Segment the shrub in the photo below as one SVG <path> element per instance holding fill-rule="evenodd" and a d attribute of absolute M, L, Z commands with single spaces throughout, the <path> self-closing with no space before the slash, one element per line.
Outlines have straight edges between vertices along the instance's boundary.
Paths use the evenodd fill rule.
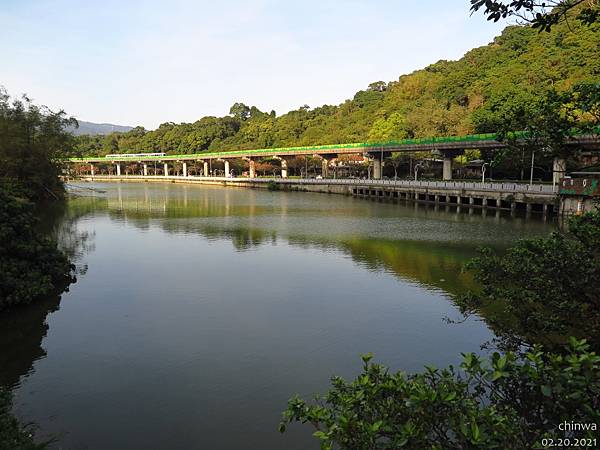
<path fill-rule="evenodd" d="M 5 188 L 0 188 L 0 310 L 10 308 L 17 305 L 29 303 L 45 296 L 62 292 L 66 289 L 69 284 L 75 281 L 74 272 L 75 268 L 61 251 L 57 249 L 55 242 L 43 237 L 35 228 L 37 221 L 33 214 L 33 204 L 26 199 L 16 195 Z"/>
<path fill-rule="evenodd" d="M 336 376 L 332 380 L 333 387 L 324 398 L 318 397 L 312 405 L 297 397 L 290 400 L 279 429 L 284 432 L 287 424 L 294 422 L 309 423 L 317 430 L 314 434 L 321 442 L 321 449 L 431 449 L 502 448 L 521 449 L 542 448 L 545 439 L 574 438 L 595 438 L 595 428 L 600 422 L 600 357 L 591 351 L 585 341 L 572 340 L 563 354 L 544 353 L 539 346 L 534 346 L 521 358 L 510 352 L 502 356 L 496 352 L 486 361 L 473 353 L 465 354 L 459 371 L 451 366 L 442 370 L 428 368 L 422 373 L 411 375 L 401 372 L 393 373 L 382 365 L 371 363 L 371 355 L 364 356 L 363 372 L 351 383 Z M 564 422 L 589 424 L 593 430 L 565 435 L 558 427 Z"/>

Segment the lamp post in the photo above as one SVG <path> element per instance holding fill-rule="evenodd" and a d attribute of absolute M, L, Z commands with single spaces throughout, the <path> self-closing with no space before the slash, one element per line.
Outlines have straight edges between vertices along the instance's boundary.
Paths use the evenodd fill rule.
<path fill-rule="evenodd" d="M 535 158 L 535 152 L 533 149 L 532 151 L 531 167 L 530 172 L 530 185 L 534 184 L 533 183 L 534 164 Z"/>
<path fill-rule="evenodd" d="M 415 177 L 415 181 L 418 181 L 418 172 L 420 168 L 424 167 L 422 163 L 417 163 L 414 168 Z"/>

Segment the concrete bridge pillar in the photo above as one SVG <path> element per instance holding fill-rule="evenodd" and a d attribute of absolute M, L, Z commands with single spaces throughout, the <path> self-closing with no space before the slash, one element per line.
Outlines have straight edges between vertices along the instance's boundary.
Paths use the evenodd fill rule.
<path fill-rule="evenodd" d="M 209 167 L 207 162 L 204 162 L 203 165 L 203 175 L 204 177 L 208 177 L 209 175 Z"/>
<path fill-rule="evenodd" d="M 164 165 L 164 176 L 169 176 L 169 172 L 168 163 L 165 162 Z"/>
<path fill-rule="evenodd" d="M 185 162 L 183 162 L 183 176 L 186 177 L 187 177 L 187 163 Z"/>
<path fill-rule="evenodd" d="M 382 162 L 380 158 L 376 156 L 373 160 L 373 178 L 376 179 L 382 179 Z"/>
<path fill-rule="evenodd" d="M 321 174 L 323 178 L 327 178 L 329 175 L 329 168 L 328 163 L 329 163 L 328 159 L 324 158 L 322 158 L 322 170 Z"/>
<path fill-rule="evenodd" d="M 229 177 L 231 176 L 230 169 L 230 164 L 228 160 L 224 160 L 224 167 L 225 177 Z"/>
<path fill-rule="evenodd" d="M 120 176 L 121 174 L 121 168 L 120 163 L 117 163 L 116 166 L 116 172 L 117 176 Z"/>
<path fill-rule="evenodd" d="M 144 176 L 148 176 L 148 168 L 147 164 L 143 164 L 143 174 Z"/>
<path fill-rule="evenodd" d="M 272 158 L 279 160 L 281 164 L 281 177 L 283 178 L 287 178 L 288 174 L 288 171 L 287 160 L 282 157 L 276 156 L 275 156 Z"/>
<path fill-rule="evenodd" d="M 444 156 L 443 161 L 443 181 L 452 180 L 452 160 L 453 158 L 448 156 Z"/>
<path fill-rule="evenodd" d="M 93 164 L 90 164 L 90 169 L 92 178 L 95 174 L 95 168 Z"/>
<path fill-rule="evenodd" d="M 250 178 L 254 178 L 256 177 L 255 162 L 254 160 L 250 159 L 249 160 L 249 174 Z"/>
<path fill-rule="evenodd" d="M 559 183 L 560 179 L 564 177 L 566 172 L 566 160 L 562 158 L 556 157 L 555 156 L 553 163 L 553 185 L 557 185 Z"/>

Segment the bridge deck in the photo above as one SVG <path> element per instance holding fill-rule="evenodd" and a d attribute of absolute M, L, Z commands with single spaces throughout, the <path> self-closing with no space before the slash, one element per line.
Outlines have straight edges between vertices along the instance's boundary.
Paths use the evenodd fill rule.
<path fill-rule="evenodd" d="M 70 158 L 69 161 L 76 163 L 99 163 L 151 161 L 196 161 L 226 158 L 242 158 L 280 156 L 317 155 L 346 154 L 388 152 L 445 151 L 471 149 L 496 149 L 505 147 L 506 143 L 498 141 L 498 134 L 479 134 L 475 135 L 443 137 L 437 138 L 409 139 L 376 143 L 356 143 L 298 147 L 252 149 L 221 152 L 208 152 L 159 156 L 132 157 L 125 154 L 119 158 L 94 157 Z M 595 148 L 600 148 L 600 138 L 596 135 L 584 135 L 568 140 L 567 144 L 574 145 L 591 146 Z M 523 138 L 524 133 L 514 133 L 514 138 Z"/>

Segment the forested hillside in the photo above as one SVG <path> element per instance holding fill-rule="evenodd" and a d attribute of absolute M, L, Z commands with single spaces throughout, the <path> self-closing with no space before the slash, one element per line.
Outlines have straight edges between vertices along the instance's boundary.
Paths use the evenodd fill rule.
<path fill-rule="evenodd" d="M 585 26 L 576 21 L 557 25 L 548 34 L 523 26 L 510 26 L 490 44 L 470 51 L 458 61 L 441 61 L 390 82 L 376 81 L 340 105 L 304 106 L 280 116 L 238 103 L 232 107 L 228 117 L 204 117 L 193 123 L 163 123 L 157 130 L 147 131 L 138 127 L 126 133 L 114 133 L 107 136 L 79 136 L 79 149 L 85 154 L 158 151 L 174 153 L 192 153 L 210 150 L 221 150 L 388 140 L 400 138 L 466 134 L 493 131 L 490 118 L 502 108 L 528 103 L 548 89 L 566 90 L 579 81 L 600 81 L 600 25 Z"/>

